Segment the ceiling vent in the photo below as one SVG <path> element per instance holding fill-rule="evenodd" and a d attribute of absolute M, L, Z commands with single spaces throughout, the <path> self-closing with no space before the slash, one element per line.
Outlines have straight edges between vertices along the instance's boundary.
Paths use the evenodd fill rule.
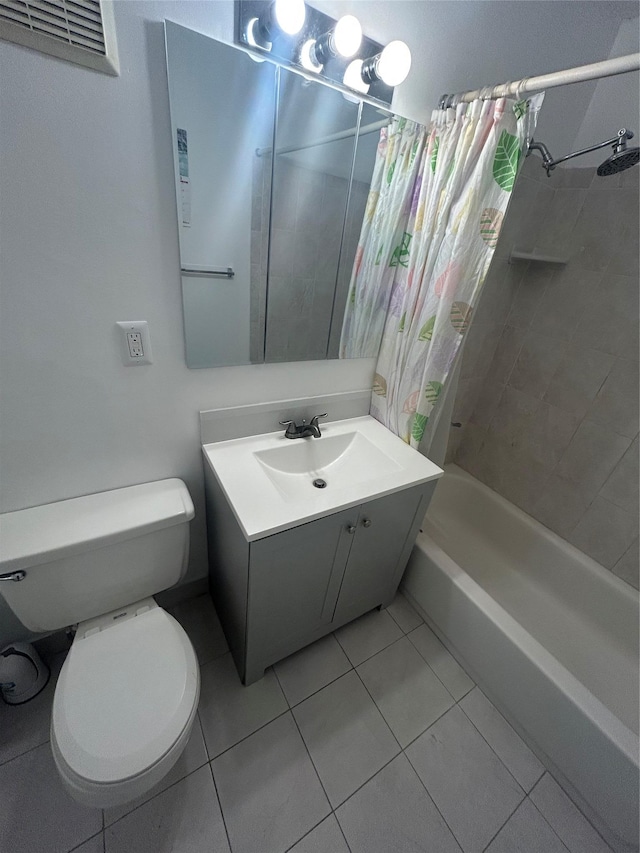
<path fill-rule="evenodd" d="M 108 0 L 0 0 L 0 38 L 112 75 L 117 75 L 119 71 L 112 3 Z"/>

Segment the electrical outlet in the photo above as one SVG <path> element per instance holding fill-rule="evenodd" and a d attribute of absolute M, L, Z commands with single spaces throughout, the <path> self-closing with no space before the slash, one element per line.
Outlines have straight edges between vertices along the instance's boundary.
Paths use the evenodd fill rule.
<path fill-rule="evenodd" d="M 152 356 L 148 326 L 147 321 L 118 321 L 117 325 L 120 331 L 122 339 L 122 355 L 124 363 L 128 366 L 150 364 L 153 360 Z"/>

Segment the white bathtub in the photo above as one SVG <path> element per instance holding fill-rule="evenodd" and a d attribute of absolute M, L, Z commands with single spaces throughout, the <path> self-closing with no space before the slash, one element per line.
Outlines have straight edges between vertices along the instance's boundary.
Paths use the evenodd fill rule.
<path fill-rule="evenodd" d="M 635 850 L 638 846 L 638 679 L 638 594 L 621 580 L 458 467 L 451 464 L 438 485 L 403 579 L 403 590 L 557 777 L 617 850 Z"/>

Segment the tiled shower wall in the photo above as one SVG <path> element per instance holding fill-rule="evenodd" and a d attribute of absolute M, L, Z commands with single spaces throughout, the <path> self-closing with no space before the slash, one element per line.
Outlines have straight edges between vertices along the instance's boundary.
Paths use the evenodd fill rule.
<path fill-rule="evenodd" d="M 268 361 L 294 361 L 326 358 L 329 345 L 329 357 L 336 358 L 348 287 L 368 194 L 369 186 L 361 181 L 352 181 L 348 215 L 345 225 L 345 212 L 349 187 L 349 180 L 295 165 L 280 157 L 277 162 L 271 214 L 273 218 L 270 244 L 266 352 Z M 251 359 L 260 362 L 265 313 L 264 295 L 267 266 L 270 166 L 270 157 L 255 158 L 253 182 L 251 296 Z M 336 320 L 332 325 L 332 310 Z"/>
<path fill-rule="evenodd" d="M 528 158 L 516 187 L 505 225 L 465 349 L 453 419 L 463 426 L 452 430 L 449 458 L 629 583 L 638 587 L 638 185 L 639 167 L 608 178 L 597 178 L 594 169 L 557 169 L 549 180 L 534 154 Z M 512 247 L 568 259 L 565 266 L 507 261 Z"/>

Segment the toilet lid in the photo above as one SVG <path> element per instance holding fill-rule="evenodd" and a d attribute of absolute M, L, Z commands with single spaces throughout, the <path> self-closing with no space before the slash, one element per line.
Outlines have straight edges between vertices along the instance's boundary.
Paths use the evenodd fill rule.
<path fill-rule="evenodd" d="M 52 718 L 52 730 L 59 753 L 76 774 L 92 781 L 106 783 L 122 781 L 142 773 L 159 760 L 176 742 L 192 717 L 199 690 L 199 676 L 197 660 L 189 639 L 178 622 L 158 606 L 129 619 L 112 625 L 98 633 L 75 640 L 61 671 L 55 693 Z"/>

